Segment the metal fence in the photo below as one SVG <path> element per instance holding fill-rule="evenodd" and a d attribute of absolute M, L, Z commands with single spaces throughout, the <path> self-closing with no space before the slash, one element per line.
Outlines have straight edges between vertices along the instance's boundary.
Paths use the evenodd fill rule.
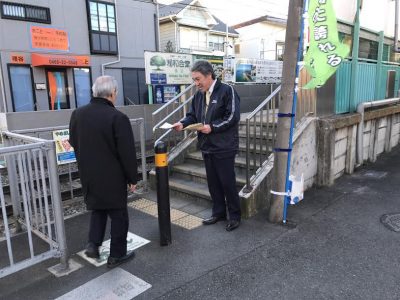
<path fill-rule="evenodd" d="M 1 132 L 5 147 L 0 149 L 0 155 L 6 159 L 8 177 L 3 173 L 0 177 L 0 195 L 4 234 L 0 248 L 7 248 L 8 258 L 3 254 L 0 259 L 0 278 L 51 258 L 61 257 L 61 268 L 68 269 L 68 256 L 63 215 L 55 154 L 55 143 L 51 141 L 9 132 Z M 13 218 L 8 218 L 6 208 L 6 200 L 4 189 L 7 185 L 8 180 L 12 204 Z M 20 232 L 22 237 L 17 240 L 11 237 L 16 232 Z M 20 244 L 23 236 L 28 240 L 28 251 L 25 243 Z"/>
<path fill-rule="evenodd" d="M 0 254 L 7 248 L 8 256 L 8 264 L 5 256 L 0 256 L 0 278 L 51 258 L 56 257 L 61 257 L 60 271 L 68 269 L 67 245 L 65 235 L 62 199 L 62 185 L 65 192 L 69 192 L 72 200 L 76 194 L 73 189 L 81 187 L 76 181 L 78 176 L 76 163 L 69 163 L 65 165 L 57 165 L 56 152 L 56 146 L 53 140 L 53 131 L 68 129 L 68 125 L 53 127 L 29 129 L 2 133 L 4 148 L 0 148 L 0 156 L 6 164 L 8 172 L 0 171 L 0 195 L 3 226 L 0 226 Z M 135 137 L 139 136 L 140 142 L 140 152 L 137 156 L 141 158 L 142 183 L 137 185 L 139 192 L 146 192 L 148 187 L 146 160 L 144 118 L 130 120 Z M 16 235 L 26 234 L 30 251 L 26 247 L 18 248 L 13 245 Z M 22 254 L 26 254 L 22 260 L 15 260 L 16 255 L 19 259 Z M 10 201 L 12 205 L 12 212 L 7 211 Z M 48 250 L 44 249 L 43 241 L 48 245 Z M 62 177 L 68 175 L 66 183 Z M 16 243 L 19 247 L 21 242 Z M 8 191 L 10 196 L 8 200 Z"/>
<path fill-rule="evenodd" d="M 399 90 L 400 82 L 400 65 L 387 62 L 378 65 L 377 61 L 359 59 L 358 66 L 358 71 L 357 73 L 354 100 L 350 98 L 351 85 L 352 65 L 352 61 L 346 61 L 342 62 L 338 69 L 336 74 L 335 97 L 335 111 L 337 114 L 344 113 L 355 112 L 358 104 L 365 102 L 381 100 L 387 98 L 386 93 L 388 92 L 394 96 L 392 97 L 397 97 L 397 91 Z M 393 71 L 396 75 L 394 84 L 389 92 L 387 83 L 389 71 Z"/>
<path fill-rule="evenodd" d="M 142 182 L 138 186 L 138 191 L 143 192 L 147 192 L 148 187 L 146 155 L 145 142 L 145 135 L 144 118 L 138 118 L 136 119 L 130 119 L 131 124 L 136 142 L 139 136 L 140 146 L 140 152 L 136 154 L 141 160 L 141 165 L 139 170 L 142 174 Z M 61 193 L 69 193 L 71 199 L 74 199 L 77 193 L 73 190 L 79 190 L 80 185 L 79 180 L 77 177 L 77 167 L 76 163 L 69 163 L 67 164 L 58 166 L 58 174 L 62 183 L 61 188 Z M 53 140 L 53 131 L 68 129 L 68 125 L 61 126 L 50 127 L 19 130 L 13 131 L 16 133 L 33 136 L 38 138 L 42 138 L 48 140 Z M 63 176 L 68 177 L 66 181 L 62 180 Z"/>

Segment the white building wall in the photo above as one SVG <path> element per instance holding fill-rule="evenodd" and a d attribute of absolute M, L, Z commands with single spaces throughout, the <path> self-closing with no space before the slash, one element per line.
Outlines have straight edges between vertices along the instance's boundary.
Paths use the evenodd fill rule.
<path fill-rule="evenodd" d="M 236 29 L 239 33 L 241 37 L 237 40 L 236 44 L 240 44 L 240 53 L 235 55 L 236 57 L 249 58 L 260 58 L 261 51 L 265 52 L 264 59 L 275 60 L 276 56 L 276 42 L 285 42 L 285 27 L 274 25 L 269 24 L 265 23 L 259 23 L 248 26 L 242 28 Z"/>
<path fill-rule="evenodd" d="M 170 22 L 166 23 L 160 24 L 160 51 L 164 52 L 166 48 L 168 41 L 171 41 L 172 43 L 173 50 L 176 51 L 175 29 L 175 25 L 173 22 Z"/>
<path fill-rule="evenodd" d="M 395 3 L 393 0 L 363 0 L 363 5 L 360 14 L 360 23 L 362 27 L 375 31 L 384 31 L 386 36 L 394 36 Z M 334 0 L 333 3 L 337 18 L 346 22 L 353 23 L 356 11 L 357 0 Z"/>

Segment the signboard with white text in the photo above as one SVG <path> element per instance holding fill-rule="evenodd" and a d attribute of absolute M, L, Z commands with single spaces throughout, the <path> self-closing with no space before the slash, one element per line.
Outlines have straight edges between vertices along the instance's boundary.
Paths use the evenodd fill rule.
<path fill-rule="evenodd" d="M 146 84 L 169 84 L 191 84 L 192 82 L 191 74 L 190 70 L 192 66 L 192 54 L 167 53 L 155 52 L 151 52 L 145 51 L 145 62 Z"/>

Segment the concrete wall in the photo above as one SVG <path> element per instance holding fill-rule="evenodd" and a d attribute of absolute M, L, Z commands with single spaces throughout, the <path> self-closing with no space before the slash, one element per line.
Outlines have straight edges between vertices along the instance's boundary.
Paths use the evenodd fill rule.
<path fill-rule="evenodd" d="M 317 124 L 316 119 L 312 117 L 304 118 L 301 123 L 297 125 L 295 133 L 293 139 L 294 140 L 292 153 L 291 166 L 291 175 L 298 177 L 303 174 L 304 178 L 304 188 L 307 189 L 314 185 L 315 181 L 316 183 L 318 157 L 317 150 L 317 138 L 316 134 L 317 128 Z"/>
<path fill-rule="evenodd" d="M 262 101 L 268 97 L 271 93 L 279 85 L 272 85 L 272 89 L 270 84 L 235 84 L 234 87 L 238 93 L 241 101 L 240 106 L 241 112 L 250 112 L 254 110 Z"/>
<path fill-rule="evenodd" d="M 317 180 L 319 185 L 330 185 L 334 183 L 334 180 L 346 173 L 351 174 L 357 166 L 356 154 L 357 140 L 357 129 L 362 116 L 359 113 L 319 119 L 317 134 L 318 136 L 318 175 Z M 392 148 L 399 144 L 400 138 L 400 104 L 388 107 L 374 110 L 366 112 L 364 116 L 363 147 L 363 161 L 375 162 L 380 154 L 391 151 Z"/>

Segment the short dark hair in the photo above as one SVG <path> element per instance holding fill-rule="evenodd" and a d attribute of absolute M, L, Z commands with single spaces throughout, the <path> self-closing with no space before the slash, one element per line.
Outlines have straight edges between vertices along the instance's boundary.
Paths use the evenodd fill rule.
<path fill-rule="evenodd" d="M 209 74 L 211 74 L 213 80 L 215 80 L 216 77 L 212 66 L 208 61 L 204 60 L 196 60 L 191 69 L 191 72 L 198 72 L 205 76 L 206 76 Z"/>

